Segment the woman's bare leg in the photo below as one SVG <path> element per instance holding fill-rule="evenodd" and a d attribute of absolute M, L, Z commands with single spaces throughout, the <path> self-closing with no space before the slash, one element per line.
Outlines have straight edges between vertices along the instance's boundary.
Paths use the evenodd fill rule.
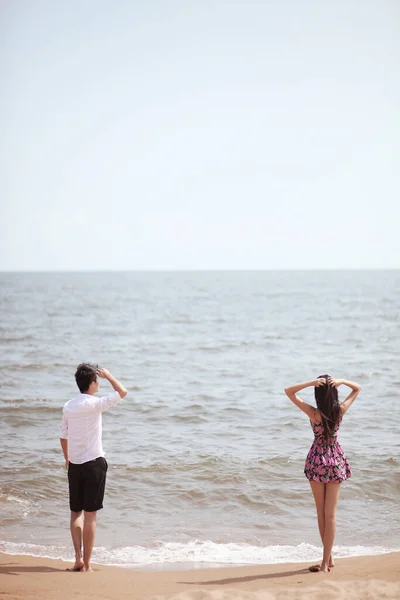
<path fill-rule="evenodd" d="M 328 571 L 329 563 L 336 532 L 336 515 L 340 489 L 340 483 L 326 483 L 325 508 L 325 520 L 324 545 L 323 560 L 321 566 L 322 571 Z"/>
<path fill-rule="evenodd" d="M 310 481 L 310 484 L 315 502 L 317 513 L 318 526 L 322 543 L 324 545 L 325 527 L 325 508 L 326 488 L 326 484 L 318 482 Z M 333 567 L 334 563 L 332 555 L 329 558 L 329 567 Z"/>

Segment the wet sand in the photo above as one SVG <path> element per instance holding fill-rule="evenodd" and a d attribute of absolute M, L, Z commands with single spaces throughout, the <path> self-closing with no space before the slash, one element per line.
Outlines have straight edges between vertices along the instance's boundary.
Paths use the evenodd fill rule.
<path fill-rule="evenodd" d="M 140 571 L 131 569 L 93 565 L 94 573 L 73 573 L 65 571 L 70 565 L 64 561 L 23 556 L 0 554 L 0 596 L 6 600 L 129 600 L 167 599 L 179 600 L 303 600 L 309 599 L 332 600 L 339 598 L 354 599 L 400 599 L 400 552 L 376 556 L 339 559 L 329 574 L 309 573 L 307 564 L 286 564 L 172 571 Z"/>

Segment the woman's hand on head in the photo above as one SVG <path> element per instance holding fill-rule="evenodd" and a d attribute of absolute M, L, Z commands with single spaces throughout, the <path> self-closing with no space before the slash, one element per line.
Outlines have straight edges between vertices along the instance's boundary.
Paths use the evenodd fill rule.
<path fill-rule="evenodd" d="M 315 387 L 320 387 L 326 385 L 326 379 L 324 378 L 319 378 L 313 381 L 314 388 Z"/>
<path fill-rule="evenodd" d="M 342 380 L 338 379 L 335 379 L 331 377 L 329 377 L 328 380 L 328 385 L 336 388 L 340 386 L 342 384 Z"/>

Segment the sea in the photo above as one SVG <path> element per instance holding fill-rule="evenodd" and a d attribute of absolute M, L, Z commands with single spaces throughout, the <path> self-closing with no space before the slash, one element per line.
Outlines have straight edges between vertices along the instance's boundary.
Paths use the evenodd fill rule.
<path fill-rule="evenodd" d="M 400 270 L 350 271 L 1 273 L 0 280 L 0 552 L 73 559 L 70 536 L 67 476 L 59 440 L 59 426 L 63 404 L 77 394 L 74 373 L 78 363 L 89 360 L 107 368 L 130 390 L 126 399 L 103 415 L 103 443 L 109 465 L 104 510 L 100 511 L 93 559 L 96 563 L 151 569 L 311 561 L 320 559 L 321 549 L 314 504 L 309 484 L 302 471 L 313 436 L 308 418 L 286 398 L 283 387 L 327 374 L 361 383 L 362 391 L 343 419 L 338 438 L 352 466 L 353 477 L 341 485 L 334 556 L 339 557 L 377 554 L 400 549 Z M 303 398 L 313 404 L 313 388 L 303 391 Z M 111 392 L 109 383 L 101 379 L 100 394 Z M 343 400 L 347 390 L 341 387 L 338 393 Z"/>

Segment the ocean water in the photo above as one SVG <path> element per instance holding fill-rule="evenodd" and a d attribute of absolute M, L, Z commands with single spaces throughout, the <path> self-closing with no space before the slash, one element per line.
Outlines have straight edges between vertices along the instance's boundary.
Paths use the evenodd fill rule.
<path fill-rule="evenodd" d="M 0 551 L 71 558 L 67 479 L 59 439 L 59 424 L 63 403 L 75 395 L 74 367 L 86 359 L 107 367 L 129 388 L 128 398 L 103 415 L 103 440 L 109 467 L 104 510 L 99 512 L 94 558 L 97 562 L 137 567 L 259 563 L 313 560 L 320 558 L 320 544 L 312 495 L 302 469 L 313 437 L 307 417 L 285 398 L 283 387 L 325 373 L 361 382 L 362 391 L 344 419 L 338 436 L 351 464 L 354 476 L 342 485 L 335 552 L 337 556 L 372 554 L 400 548 L 400 407 L 400 271 L 258 272 L 0 274 Z M 303 391 L 303 398 L 313 401 L 313 389 Z M 109 384 L 101 380 L 101 392 L 109 392 Z"/>

